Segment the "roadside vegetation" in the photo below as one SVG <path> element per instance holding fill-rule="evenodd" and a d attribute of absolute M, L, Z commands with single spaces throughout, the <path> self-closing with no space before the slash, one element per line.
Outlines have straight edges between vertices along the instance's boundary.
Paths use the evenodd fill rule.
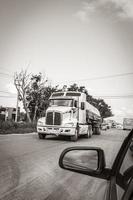
<path fill-rule="evenodd" d="M 57 92 L 62 91 L 62 89 L 66 86 L 68 91 L 74 91 L 85 92 L 87 97 L 87 101 L 98 109 L 100 113 L 102 118 L 113 116 L 111 109 L 111 108 L 103 99 L 99 98 L 97 99 L 90 95 L 85 87 L 86 86 L 79 86 L 75 83 L 69 86 L 65 85 L 61 88 L 59 90 L 59 85 L 55 86 L 54 87 L 49 84 L 48 83 L 48 79 L 41 73 L 33 75 L 28 73 L 27 70 L 22 70 L 22 71 L 18 73 L 16 71 L 14 78 L 14 84 L 17 90 L 19 99 L 23 104 L 23 107 L 25 111 L 27 118 L 28 122 L 33 122 L 37 121 L 38 118 L 45 116 L 46 110 L 48 108 L 49 104 L 49 98 L 53 92 Z"/>
<path fill-rule="evenodd" d="M 25 112 L 19 114 L 17 122 L 7 120 L 3 114 L 2 113 L 3 111 L 1 106 L 0 111 L 0 134 L 22 133 L 36 132 L 36 124 L 38 119 L 45 116 L 46 110 L 48 108 L 49 104 L 49 98 L 53 92 L 57 92 L 62 91 L 62 89 L 66 86 L 68 91 L 74 91 L 85 92 L 87 97 L 87 101 L 98 109 L 101 115 L 102 119 L 108 117 L 113 116 L 113 114 L 111 108 L 103 99 L 99 98 L 97 99 L 90 95 L 85 87 L 86 86 L 79 86 L 75 83 L 69 86 L 64 85 L 63 87 L 59 89 L 59 85 L 53 87 L 52 85 L 48 83 L 48 79 L 41 73 L 37 74 L 32 74 L 27 72 L 27 70 L 22 70 L 18 73 L 16 72 L 14 76 L 14 84 L 18 93 L 18 102 L 22 101 L 23 107 Z M 4 116 L 4 118 L 1 117 Z"/>
<path fill-rule="evenodd" d="M 27 133 L 36 132 L 36 123 L 22 122 L 21 123 L 10 121 L 0 121 L 0 134 L 8 134 L 19 133 L 17 134 Z"/>

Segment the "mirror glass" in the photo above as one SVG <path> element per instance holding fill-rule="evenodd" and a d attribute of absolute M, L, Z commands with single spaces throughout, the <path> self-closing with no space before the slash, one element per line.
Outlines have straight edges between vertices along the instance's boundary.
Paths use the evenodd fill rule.
<path fill-rule="evenodd" d="M 98 166 L 98 154 L 96 150 L 83 150 L 79 149 L 81 150 L 73 150 L 66 153 L 63 159 L 63 164 L 65 168 L 77 169 L 90 170 L 97 170 Z"/>

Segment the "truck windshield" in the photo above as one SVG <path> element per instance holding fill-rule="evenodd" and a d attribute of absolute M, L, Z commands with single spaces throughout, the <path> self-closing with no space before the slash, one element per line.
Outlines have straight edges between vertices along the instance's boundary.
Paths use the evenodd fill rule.
<path fill-rule="evenodd" d="M 52 105 L 59 106 L 65 106 L 72 107 L 73 105 L 73 100 L 71 99 L 53 99 L 51 100 L 50 101 L 50 106 L 54 106 Z"/>

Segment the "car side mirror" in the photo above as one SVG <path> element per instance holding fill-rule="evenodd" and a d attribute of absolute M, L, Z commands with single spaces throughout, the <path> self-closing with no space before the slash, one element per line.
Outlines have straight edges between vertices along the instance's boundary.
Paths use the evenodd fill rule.
<path fill-rule="evenodd" d="M 85 147 L 71 147 L 64 150 L 61 154 L 59 160 L 59 166 L 64 169 L 88 175 L 97 177 L 105 168 L 105 159 L 104 152 L 102 149 L 95 147 L 89 147 L 83 146 Z"/>

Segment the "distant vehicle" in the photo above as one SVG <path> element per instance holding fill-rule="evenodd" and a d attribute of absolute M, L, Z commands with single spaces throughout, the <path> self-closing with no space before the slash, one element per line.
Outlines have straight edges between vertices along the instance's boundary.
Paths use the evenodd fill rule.
<path fill-rule="evenodd" d="M 123 125 L 121 124 L 116 124 L 116 128 L 119 129 L 123 129 Z"/>
<path fill-rule="evenodd" d="M 117 123 L 113 120 L 105 118 L 105 122 L 107 123 L 108 129 L 112 128 L 113 125 Z"/>
<path fill-rule="evenodd" d="M 108 124 L 106 123 L 102 123 L 101 126 L 101 130 L 107 130 L 108 128 Z"/>
<path fill-rule="evenodd" d="M 107 127 L 109 130 L 112 126 L 113 125 L 109 122 L 107 122 Z"/>
<path fill-rule="evenodd" d="M 97 199 L 100 200 L 133 200 L 133 172 L 132 157 L 129 157 L 129 147 L 131 148 L 130 144 L 133 138 L 133 129 L 127 136 L 123 142 L 123 143 L 120 148 L 118 153 L 115 158 L 114 163 L 110 167 L 106 165 L 105 154 L 104 150 L 98 147 L 86 146 L 78 146 L 70 147 L 64 150 L 61 154 L 59 160 L 59 166 L 64 169 L 74 172 L 97 178 L 107 180 L 106 189 L 105 191 L 101 186 L 101 190 L 103 191 L 102 199 L 101 197 L 101 193 L 97 194 Z M 130 162 L 126 162 L 129 158 Z M 74 185 L 74 188 L 76 188 L 76 185 Z M 89 183 L 88 186 L 89 188 Z"/>
<path fill-rule="evenodd" d="M 123 130 L 129 130 L 133 129 L 133 118 L 124 118 L 123 121 Z"/>
<path fill-rule="evenodd" d="M 113 122 L 112 124 L 112 128 L 116 128 L 116 123 Z"/>
<path fill-rule="evenodd" d="M 92 134 L 96 134 L 99 135 L 100 133 L 101 118 L 100 113 L 97 108 L 92 105 L 86 101 L 86 94 L 81 92 L 65 91 L 61 92 L 54 92 L 51 96 L 49 100 L 50 104 L 47 110 L 46 111 L 46 117 L 38 119 L 37 128 L 38 135 L 40 139 L 44 139 L 47 135 L 53 135 L 58 136 L 62 135 L 68 137 L 70 137 L 71 141 L 77 141 L 77 140 L 80 135 L 84 135 L 86 138 L 91 137 Z"/>

